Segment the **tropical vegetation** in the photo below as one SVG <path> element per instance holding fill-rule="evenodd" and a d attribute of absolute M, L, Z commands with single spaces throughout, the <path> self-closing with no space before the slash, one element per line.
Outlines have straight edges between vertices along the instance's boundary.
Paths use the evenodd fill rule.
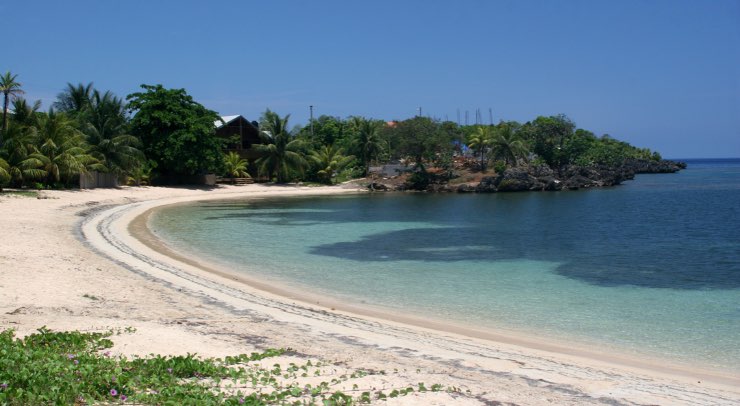
<path fill-rule="evenodd" d="M 227 177 L 253 177 L 259 181 L 283 183 L 302 181 L 330 184 L 353 178 L 368 176 L 372 165 L 395 163 L 407 168 L 411 174 L 413 187 L 426 187 L 431 177 L 452 178 L 461 164 L 469 170 L 485 173 L 523 165 L 546 165 L 558 172 L 570 166 L 619 166 L 631 159 L 660 160 L 660 155 L 647 149 L 640 149 L 606 135 L 600 136 L 581 128 L 564 115 L 537 117 L 529 122 L 503 121 L 494 125 L 466 125 L 419 116 L 401 120 L 386 121 L 356 116 L 345 118 L 323 115 L 302 126 L 289 127 L 289 117 L 267 109 L 258 120 L 260 141 L 250 146 L 250 159 L 230 147 L 235 141 L 217 136 L 215 123 L 221 119 L 218 114 L 197 102 L 183 89 L 168 89 L 160 85 L 141 85 L 142 90 L 121 98 L 110 92 L 96 89 L 92 83 L 67 84 L 47 111 L 41 111 L 41 103 L 27 101 L 17 75 L 7 72 L 0 76 L 0 88 L 3 98 L 3 120 L 0 129 L 0 187 L 75 187 L 79 176 L 94 171 L 112 174 L 119 182 L 137 185 L 174 178 L 213 173 Z"/>

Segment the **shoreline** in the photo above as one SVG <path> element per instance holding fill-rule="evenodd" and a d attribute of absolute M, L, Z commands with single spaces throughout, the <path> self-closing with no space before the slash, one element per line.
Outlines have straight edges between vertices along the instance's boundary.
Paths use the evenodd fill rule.
<path fill-rule="evenodd" d="M 0 212 L 10 238 L 0 240 L 0 294 L 7 299 L 0 306 L 0 329 L 13 328 L 22 336 L 44 325 L 55 330 L 101 331 L 133 327 L 135 331 L 115 337 L 115 352 L 128 355 L 197 353 L 202 356 L 224 356 L 270 348 L 292 348 L 295 355 L 282 359 L 285 363 L 307 358 L 329 363 L 339 374 L 364 369 L 393 372 L 359 381 L 360 387 L 397 388 L 423 381 L 461 389 L 455 392 L 419 393 L 388 404 L 489 404 L 493 402 L 520 404 L 675 404 L 698 405 L 735 404 L 740 402 L 739 376 L 696 378 L 699 371 L 690 371 L 687 377 L 670 370 L 643 369 L 501 342 L 423 327 L 330 308 L 331 303 L 307 304 L 234 280 L 231 275 L 220 276 L 150 249 L 128 231 L 133 221 L 152 208 L 176 202 L 249 197 L 354 193 L 347 189 L 251 185 L 207 190 L 176 188 L 123 188 L 114 190 L 54 191 L 44 193 L 48 199 L 0 198 Z"/>
<path fill-rule="evenodd" d="M 176 261 L 190 265 L 206 272 L 244 284 L 249 287 L 275 296 L 280 300 L 294 301 L 307 308 L 314 307 L 355 317 L 368 318 L 377 322 L 391 322 L 406 326 L 424 329 L 434 333 L 447 334 L 489 342 L 493 344 L 504 344 L 541 352 L 546 355 L 571 356 L 588 362 L 623 367 L 670 376 L 694 379 L 733 386 L 740 386 L 740 379 L 736 371 L 706 366 L 689 369 L 687 365 L 674 360 L 654 355 L 628 353 L 617 348 L 599 349 L 595 343 L 577 342 L 573 348 L 564 341 L 543 338 L 530 333 L 508 330 L 503 332 L 489 328 L 477 328 L 468 325 L 416 315 L 395 313 L 390 309 L 370 305 L 366 306 L 342 301 L 335 298 L 329 298 L 267 282 L 262 282 L 247 274 L 228 270 L 217 264 L 204 262 L 175 250 L 155 235 L 148 226 L 149 217 L 156 211 L 175 205 L 191 204 L 208 200 L 249 200 L 251 197 L 235 196 L 222 199 L 206 199 L 181 201 L 150 208 L 137 216 L 128 225 L 128 230 L 132 236 L 154 251 Z M 296 195 L 285 195 L 285 199 Z M 616 349 L 616 353 L 609 352 Z"/>

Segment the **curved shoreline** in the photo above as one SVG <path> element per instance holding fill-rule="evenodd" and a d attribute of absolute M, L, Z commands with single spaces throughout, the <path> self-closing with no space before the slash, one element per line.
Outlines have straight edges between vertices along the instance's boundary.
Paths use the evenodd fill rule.
<path fill-rule="evenodd" d="M 341 334 L 362 334 L 366 345 L 373 345 L 373 338 L 380 336 L 407 345 L 422 340 L 434 348 L 451 351 L 448 357 L 462 356 L 469 357 L 479 356 L 543 366 L 543 368 L 561 368 L 563 375 L 579 376 L 595 368 L 614 375 L 614 368 L 628 373 L 632 379 L 638 379 L 646 373 L 650 376 L 681 380 L 684 384 L 701 380 L 723 390 L 737 387 L 740 383 L 737 376 L 705 371 L 690 370 L 673 366 L 657 365 L 653 362 L 627 358 L 615 355 L 570 348 L 540 340 L 462 328 L 410 317 L 384 314 L 340 303 L 313 304 L 312 297 L 296 297 L 295 292 L 286 291 L 194 261 L 169 249 L 146 228 L 146 217 L 153 210 L 167 205 L 195 201 L 258 197 L 268 195 L 251 192 L 229 194 L 223 193 L 152 200 L 118 206 L 98 212 L 80 225 L 84 238 L 92 248 L 131 270 L 213 303 L 218 301 L 224 309 L 248 308 L 253 311 L 262 312 L 277 320 L 309 325 Z M 275 196 L 286 196 L 296 194 L 284 190 Z"/>

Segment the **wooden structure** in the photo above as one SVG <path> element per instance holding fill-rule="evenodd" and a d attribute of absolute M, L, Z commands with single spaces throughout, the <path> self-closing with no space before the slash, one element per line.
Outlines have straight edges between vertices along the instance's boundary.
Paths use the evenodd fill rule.
<path fill-rule="evenodd" d="M 253 161 L 261 156 L 253 149 L 253 145 L 262 143 L 257 122 L 255 121 L 251 122 L 239 114 L 232 116 L 222 116 L 220 121 L 215 121 L 216 135 L 228 141 L 224 152 L 236 152 L 245 159 Z"/>
<path fill-rule="evenodd" d="M 254 183 L 254 179 L 250 177 L 244 178 L 221 177 L 216 178 L 216 183 L 221 183 L 239 185 L 243 185 L 250 184 Z"/>

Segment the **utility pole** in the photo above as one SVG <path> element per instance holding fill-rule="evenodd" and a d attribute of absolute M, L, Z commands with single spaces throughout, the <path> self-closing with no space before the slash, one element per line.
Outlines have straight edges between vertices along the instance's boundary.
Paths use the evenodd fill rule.
<path fill-rule="evenodd" d="M 492 108 L 489 107 L 489 113 L 490 125 L 493 126 L 493 121 Z"/>
<path fill-rule="evenodd" d="M 311 105 L 310 106 L 310 123 L 311 133 L 312 139 L 314 136 L 314 130 L 313 107 L 315 106 Z"/>

